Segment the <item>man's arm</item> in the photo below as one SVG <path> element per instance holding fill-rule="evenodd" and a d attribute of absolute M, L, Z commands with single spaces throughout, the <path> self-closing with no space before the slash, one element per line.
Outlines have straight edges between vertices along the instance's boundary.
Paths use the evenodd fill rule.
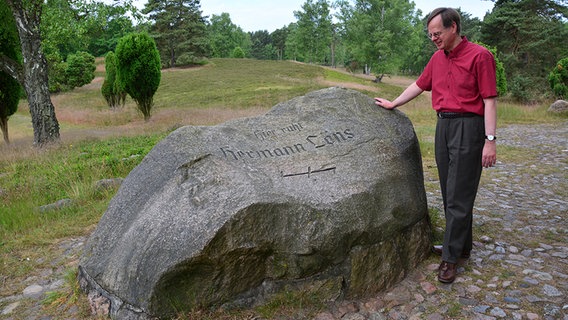
<path fill-rule="evenodd" d="M 395 100 L 391 101 L 381 98 L 375 98 L 375 104 L 382 107 L 386 109 L 393 109 L 399 106 L 401 106 L 413 99 L 422 93 L 424 91 L 414 82 L 401 93 Z"/>
<path fill-rule="evenodd" d="M 485 136 L 491 135 L 496 136 L 497 111 L 496 110 L 496 98 L 490 98 L 484 99 L 485 109 L 484 113 L 485 129 Z M 496 162 L 496 140 L 490 141 L 486 139 L 485 144 L 483 149 L 482 164 L 483 167 L 492 167 Z"/>

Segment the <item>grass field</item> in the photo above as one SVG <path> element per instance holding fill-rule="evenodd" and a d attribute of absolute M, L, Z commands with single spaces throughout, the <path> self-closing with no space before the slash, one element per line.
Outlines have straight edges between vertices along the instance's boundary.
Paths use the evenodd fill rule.
<path fill-rule="evenodd" d="M 174 129 L 186 125 L 212 125 L 232 119 L 262 114 L 278 103 L 317 89 L 333 86 L 341 86 L 361 91 L 369 96 L 396 97 L 412 79 L 400 77 L 385 77 L 382 84 L 373 83 L 370 76 L 354 75 L 333 69 L 284 61 L 269 61 L 213 59 L 209 65 L 195 68 L 164 70 L 162 76 L 162 82 L 155 96 L 155 105 L 152 118 L 146 123 L 131 99 L 120 110 L 109 110 L 100 92 L 102 78 L 98 77 L 90 84 L 71 92 L 54 95 L 52 99 L 61 128 L 62 143 L 39 150 L 32 146 L 33 136 L 29 111 L 25 102 L 20 103 L 19 111 L 8 121 L 12 145 L 0 144 L 0 298 L 23 292 L 21 281 L 44 267 L 53 251 L 54 244 L 66 238 L 89 234 L 95 226 L 116 190 L 98 191 L 93 185 L 98 180 L 126 176 L 158 142 Z M 435 170 L 433 157 L 434 113 L 429 106 L 429 96 L 424 94 L 401 109 L 412 121 L 420 141 L 425 170 Z M 549 102 L 536 106 L 521 106 L 505 100 L 499 103 L 499 124 L 553 122 L 566 120 L 546 113 Z M 60 210 L 41 212 L 38 208 L 62 199 L 71 199 L 71 205 Z M 512 147 L 500 152 L 500 157 L 532 156 L 520 154 Z M 99 66 L 97 75 L 103 75 Z"/>

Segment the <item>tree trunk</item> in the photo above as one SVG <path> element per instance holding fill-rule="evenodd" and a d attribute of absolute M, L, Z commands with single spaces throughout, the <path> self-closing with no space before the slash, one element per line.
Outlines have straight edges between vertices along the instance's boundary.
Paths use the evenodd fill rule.
<path fill-rule="evenodd" d="M 39 48 L 38 51 L 31 49 L 32 57 L 24 63 L 25 80 L 25 84 L 24 88 L 26 92 L 34 131 L 34 144 L 38 146 L 42 146 L 46 144 L 59 141 L 60 137 L 59 130 L 59 124 L 55 114 L 55 109 L 50 98 L 50 94 L 48 88 L 47 63 Z M 37 45 L 33 47 L 39 47 L 39 39 Z"/>
<path fill-rule="evenodd" d="M 169 57 L 169 68 L 174 68 L 176 63 L 175 48 L 175 43 L 173 39 L 168 39 L 170 40 L 167 40 L 168 45 Z"/>
<path fill-rule="evenodd" d="M 372 81 L 376 83 L 380 83 L 382 82 L 382 78 L 386 75 L 384 74 L 379 75 L 381 76 L 375 76 L 377 77 L 373 80 Z"/>
<path fill-rule="evenodd" d="M 15 18 L 21 45 L 24 64 L 23 69 L 23 87 L 26 92 L 31 116 L 34 133 L 34 145 L 41 147 L 46 144 L 59 141 L 60 137 L 59 130 L 59 126 L 48 88 L 48 69 L 47 62 L 41 48 L 40 23 L 43 0 L 33 0 L 28 3 L 25 9 L 22 0 L 6 0 L 10 7 Z"/>
<path fill-rule="evenodd" d="M 336 67 L 335 56 L 335 42 L 334 40 L 331 44 L 331 65 L 334 69 Z"/>
<path fill-rule="evenodd" d="M 3 134 L 4 140 L 6 144 L 10 144 L 8 132 L 8 118 L 6 117 L 0 117 L 0 128 Z"/>

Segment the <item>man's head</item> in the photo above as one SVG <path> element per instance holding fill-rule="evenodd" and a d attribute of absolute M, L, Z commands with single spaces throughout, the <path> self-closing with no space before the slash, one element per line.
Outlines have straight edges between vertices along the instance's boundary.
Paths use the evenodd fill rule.
<path fill-rule="evenodd" d="M 437 8 L 429 14 L 427 26 L 429 38 L 435 43 L 438 49 L 443 49 L 447 51 L 450 51 L 454 49 L 460 41 L 461 21 L 459 13 L 455 9 L 449 8 Z"/>

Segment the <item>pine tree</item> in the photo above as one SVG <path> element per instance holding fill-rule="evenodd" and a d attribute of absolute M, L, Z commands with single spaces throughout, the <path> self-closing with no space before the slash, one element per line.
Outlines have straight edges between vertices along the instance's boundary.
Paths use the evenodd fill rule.
<path fill-rule="evenodd" d="M 206 28 L 205 21 L 201 14 L 199 0 L 149 0 L 142 12 L 149 15 L 149 19 L 154 23 L 151 28 L 151 34 L 155 40 L 163 61 L 169 68 L 181 64 L 189 64 L 201 57 L 205 56 L 208 50 L 206 35 Z M 182 63 L 178 61 L 181 56 L 186 57 Z"/>

